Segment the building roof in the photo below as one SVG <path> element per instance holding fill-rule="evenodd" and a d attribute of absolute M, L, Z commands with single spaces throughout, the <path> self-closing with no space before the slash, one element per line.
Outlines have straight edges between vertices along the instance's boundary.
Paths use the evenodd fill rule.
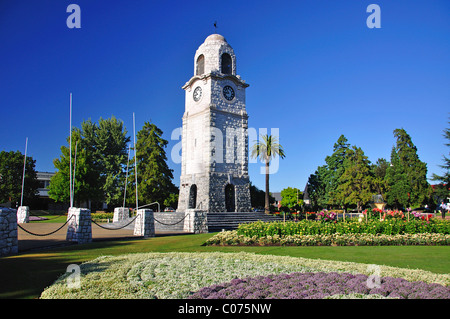
<path fill-rule="evenodd" d="M 227 42 L 225 38 L 222 35 L 218 34 L 212 34 L 208 36 L 205 40 L 205 42 L 216 41 L 220 41 Z"/>
<path fill-rule="evenodd" d="M 275 192 L 273 193 L 272 194 L 272 195 L 278 203 L 280 201 L 282 200 L 281 193 L 282 192 Z"/>

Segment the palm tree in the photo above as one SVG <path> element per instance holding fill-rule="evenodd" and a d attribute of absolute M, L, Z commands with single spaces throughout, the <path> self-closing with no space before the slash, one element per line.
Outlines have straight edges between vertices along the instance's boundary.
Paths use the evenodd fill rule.
<path fill-rule="evenodd" d="M 272 136 L 267 134 L 263 135 L 261 133 L 261 139 L 254 144 L 252 149 L 251 158 L 257 158 L 259 157 L 262 162 L 265 162 L 266 173 L 265 184 L 265 214 L 269 213 L 269 167 L 270 161 L 278 155 L 282 158 L 284 158 L 285 154 L 282 147 L 278 142 L 277 136 Z"/>

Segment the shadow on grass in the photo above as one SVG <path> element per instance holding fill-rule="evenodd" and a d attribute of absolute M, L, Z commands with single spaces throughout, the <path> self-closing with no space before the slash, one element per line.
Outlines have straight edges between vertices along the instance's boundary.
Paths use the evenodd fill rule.
<path fill-rule="evenodd" d="M 102 250 L 114 250 L 123 253 L 133 250 L 128 248 L 133 245 L 135 240 L 110 241 L 92 242 L 94 243 L 80 245 L 74 244 L 68 246 L 51 249 L 35 251 L 7 257 L 0 258 L 0 272 L 1 276 L 0 293 L 0 298 L 4 298 L 9 299 L 14 298 L 38 298 L 43 290 L 54 282 L 59 277 L 66 272 L 67 267 L 71 264 L 79 264 L 94 259 L 99 256 L 103 255 Z"/>
<path fill-rule="evenodd" d="M 448 273 L 450 246 L 435 246 L 431 247 L 409 246 L 351 246 L 331 247 L 327 246 L 313 247 L 251 247 L 229 246 L 201 246 L 205 241 L 215 233 L 207 234 L 181 234 L 177 236 L 170 235 L 154 237 L 144 239 L 135 237 L 131 238 L 118 238 L 114 240 L 96 239 L 91 243 L 85 244 L 76 244 L 44 250 L 23 252 L 18 255 L 0 258 L 0 298 L 20 299 L 25 298 L 38 298 L 43 290 L 52 284 L 59 277 L 66 272 L 67 267 L 71 264 L 80 264 L 94 259 L 100 256 L 110 255 L 114 256 L 133 253 L 160 252 L 211 252 L 215 251 L 228 252 L 236 252 L 243 251 L 261 254 L 284 255 L 288 256 L 348 261 L 373 264 L 383 264 L 398 267 L 423 269 L 438 273 Z"/>

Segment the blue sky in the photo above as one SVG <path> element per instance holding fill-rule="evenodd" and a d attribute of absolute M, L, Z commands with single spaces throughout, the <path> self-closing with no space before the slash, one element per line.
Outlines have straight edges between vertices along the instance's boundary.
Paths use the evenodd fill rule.
<path fill-rule="evenodd" d="M 420 159 L 428 164 L 428 174 L 441 173 L 442 155 L 449 153 L 442 135 L 450 116 L 450 1 L 351 0 L 333 1 L 192 1 L 18 0 L 1 0 L 0 5 L 0 106 L 2 122 L 0 126 L 0 150 L 25 152 L 25 137 L 29 137 L 28 154 L 34 158 L 38 171 L 54 171 L 53 160 L 60 156 L 60 149 L 69 133 L 69 93 L 73 92 L 73 125 L 79 127 L 83 120 L 116 117 L 123 120 L 130 136 L 133 132 L 132 113 L 136 113 L 136 130 L 141 129 L 145 121 L 152 121 L 164 131 L 164 137 L 169 140 L 168 155 L 178 140 L 170 140 L 171 132 L 180 126 L 184 108 L 184 91 L 180 88 L 193 76 L 195 51 L 209 34 L 214 33 L 213 21 L 218 23 L 217 32 L 225 37 L 237 55 L 237 72 L 250 86 L 246 91 L 250 128 L 279 128 L 281 142 L 287 157 L 280 161 L 279 171 L 271 177 L 271 191 L 279 191 L 288 186 L 303 189 L 308 178 L 332 151 L 333 145 L 341 134 L 345 135 L 351 144 L 361 147 L 372 162 L 382 157 L 388 159 L 394 142 L 393 129 L 403 128 L 409 133 L 418 149 Z M 81 7 L 81 29 L 68 29 L 66 7 L 73 2 Z M 366 7 L 373 2 L 381 7 L 381 29 L 368 29 Z M 250 180 L 260 188 L 264 189 L 264 176 L 259 173 L 260 162 L 249 165 Z M 174 171 L 174 184 L 179 185 L 180 165 L 173 162 L 169 157 L 169 165 Z"/>

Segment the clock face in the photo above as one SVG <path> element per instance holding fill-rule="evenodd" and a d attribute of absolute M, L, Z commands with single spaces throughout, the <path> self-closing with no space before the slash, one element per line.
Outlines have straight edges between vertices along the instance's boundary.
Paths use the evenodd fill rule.
<path fill-rule="evenodd" d="M 200 99 L 202 95 L 202 91 L 201 87 L 196 87 L 193 93 L 193 97 L 194 101 L 198 102 Z"/>
<path fill-rule="evenodd" d="M 233 100 L 235 96 L 235 94 L 234 90 L 230 85 L 229 87 L 228 85 L 223 88 L 223 96 L 229 101 Z"/>

